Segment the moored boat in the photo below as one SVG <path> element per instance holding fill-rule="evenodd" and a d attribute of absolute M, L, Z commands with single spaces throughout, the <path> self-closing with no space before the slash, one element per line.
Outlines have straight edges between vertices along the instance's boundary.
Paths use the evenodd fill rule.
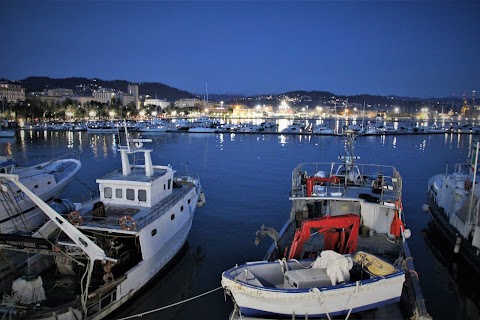
<path fill-rule="evenodd" d="M 393 166 L 357 163 L 358 157 L 353 155 L 354 131 L 347 130 L 344 137 L 346 154 L 340 158 L 341 162 L 319 163 L 302 163 L 293 170 L 290 198 L 292 205 L 288 219 L 280 232 L 264 226 L 257 232 L 256 244 L 267 235 L 273 239 L 273 243 L 257 269 L 255 262 L 223 272 L 222 278 L 224 289 L 232 298 L 234 304 L 233 319 L 244 319 L 244 315 L 255 318 L 329 317 L 333 315 L 349 315 L 363 310 L 362 317 L 371 318 L 380 316 L 397 319 L 430 319 L 425 306 L 418 277 L 414 267 L 407 242 L 410 232 L 406 227 L 402 203 L 402 176 Z M 261 269 L 283 264 L 294 269 L 298 260 L 302 266 L 299 270 L 309 269 L 305 259 L 321 256 L 332 249 L 343 257 L 354 257 L 362 251 L 371 263 L 392 271 L 387 275 L 379 276 L 370 270 L 365 270 L 354 264 L 344 273 L 351 278 L 338 282 L 315 282 L 325 277 L 316 271 L 304 271 L 305 274 L 297 274 L 296 278 L 303 281 L 302 288 L 285 286 L 288 277 L 277 272 L 278 278 L 261 279 L 261 275 L 257 278 L 260 282 L 255 285 L 246 280 L 253 277 L 245 273 L 245 280 L 236 277 L 236 270 L 241 267 L 254 275 Z M 374 282 L 380 287 L 372 290 L 367 287 Z M 368 274 L 368 278 L 358 277 L 357 272 Z M 248 298 L 244 297 L 247 286 L 250 294 Z M 282 305 L 277 308 L 272 308 L 273 304 Z M 329 274 L 328 268 L 324 268 L 325 273 Z M 314 295 L 316 304 L 311 299 Z M 330 299 L 327 295 L 336 296 Z"/>
<path fill-rule="evenodd" d="M 119 127 L 117 126 L 112 122 L 107 122 L 103 121 L 105 122 L 101 122 L 89 123 L 87 126 L 87 132 L 90 133 L 118 133 L 119 131 Z"/>
<path fill-rule="evenodd" d="M 8 257 L 15 257 L 9 253 L 14 252 L 27 255 L 23 263 L 17 261 L 16 278 L 12 285 L 13 295 L 8 309 L 1 310 L 7 317 L 14 314 L 18 317 L 41 319 L 102 319 L 127 302 L 168 264 L 185 244 L 197 206 L 202 206 L 205 202 L 199 179 L 191 176 L 178 177 L 171 166 L 152 165 L 151 150 L 143 148 L 144 139 L 130 140 L 127 133 L 127 145 L 119 148 L 123 168 L 98 179 L 100 197 L 76 206 L 75 211 L 62 215 L 56 212 L 21 183 L 16 175 L 0 174 L 1 181 L 15 184 L 51 219 L 31 236 L 20 236 L 0 244 L 0 248 Z M 2 287 L 10 280 L 3 274 Z M 135 156 L 135 165 L 130 164 L 129 157 Z M 144 160 L 143 164 L 138 163 L 142 153 Z"/>
<path fill-rule="evenodd" d="M 478 162 L 479 144 L 477 141 L 476 150 L 472 151 L 472 156 L 470 162 L 456 164 L 452 173 L 445 172 L 437 174 L 430 178 L 428 182 L 427 200 L 426 209 L 430 211 L 434 224 L 443 236 L 451 245 L 450 250 L 464 259 L 473 270 L 480 273 L 480 216 L 479 212 L 480 198 L 480 188 L 477 181 L 478 167 Z"/>
<path fill-rule="evenodd" d="M 18 167 L 14 160 L 4 157 L 0 157 L 0 173 L 11 174 L 16 174 L 21 182 L 44 202 L 50 203 L 59 198 L 63 190 L 79 171 L 81 167 L 81 161 L 74 159 L 58 159 L 27 167 Z M 46 220 L 45 214 L 31 202 L 19 188 L 14 183 L 3 183 L 3 189 L 0 193 L 0 233 L 5 234 L 15 232 L 31 231 L 41 226 Z"/>
<path fill-rule="evenodd" d="M 278 260 L 274 262 L 261 261 L 235 267 L 222 274 L 222 285 L 235 299 L 235 303 L 239 306 L 242 316 L 251 317 L 292 317 L 292 315 L 312 318 L 337 316 L 354 313 L 380 307 L 400 301 L 405 275 L 404 271 L 365 252 L 358 252 L 354 255 L 344 256 L 330 250 L 325 250 L 314 260 Z"/>

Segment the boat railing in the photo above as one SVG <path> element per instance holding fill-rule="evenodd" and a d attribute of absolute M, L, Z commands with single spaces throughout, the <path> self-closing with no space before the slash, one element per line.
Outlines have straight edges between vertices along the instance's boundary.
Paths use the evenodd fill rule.
<path fill-rule="evenodd" d="M 160 216 L 166 212 L 180 200 L 191 188 L 182 186 L 182 187 L 175 189 L 173 193 L 164 199 L 162 201 L 160 205 L 147 214 L 136 221 L 136 225 L 137 231 L 141 229 L 145 226 L 151 223 Z M 82 224 L 84 226 L 91 226 L 110 227 L 113 225 L 119 225 L 119 220 L 117 216 L 112 217 L 112 216 L 101 217 L 92 215 L 91 218 L 83 219 Z"/>
<path fill-rule="evenodd" d="M 470 163 L 456 163 L 454 168 L 455 172 L 454 170 L 455 173 L 463 174 L 467 174 L 471 172 L 472 168 L 472 164 Z M 448 167 L 447 170 L 448 172 Z"/>
<path fill-rule="evenodd" d="M 335 176 L 339 179 L 333 179 L 329 184 L 330 188 L 344 189 L 351 188 L 367 189 L 371 190 L 380 179 L 382 184 L 378 187 L 378 193 L 381 199 L 385 196 L 393 197 L 398 200 L 401 196 L 402 184 L 402 179 L 398 171 L 392 166 L 369 164 L 355 164 L 349 167 L 344 162 L 340 163 L 333 162 L 329 163 L 315 162 L 317 163 L 302 163 L 293 170 L 292 175 L 292 185 L 291 194 L 298 196 L 306 196 L 305 183 L 305 178 L 317 175 L 323 176 L 327 178 Z"/>
<path fill-rule="evenodd" d="M 191 190 L 191 188 L 182 186 L 178 192 L 175 192 L 165 199 L 159 207 L 152 211 L 144 217 L 137 222 L 137 227 L 140 229 L 146 225 L 151 223 L 173 206 L 187 193 Z"/>

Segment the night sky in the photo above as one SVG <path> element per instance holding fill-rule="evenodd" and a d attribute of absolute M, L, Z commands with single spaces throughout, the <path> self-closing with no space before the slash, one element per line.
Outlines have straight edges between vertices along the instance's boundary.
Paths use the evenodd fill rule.
<path fill-rule="evenodd" d="M 18 80 L 31 76 L 47 76 L 57 78 L 76 76 L 109 80 L 121 79 L 136 82 L 158 82 L 195 93 L 203 93 L 208 82 L 208 93 L 253 94 L 278 93 L 293 90 L 322 90 L 348 95 L 367 93 L 371 94 L 419 97 L 460 97 L 465 90 L 470 97 L 472 90 L 480 90 L 480 1 L 312 1 L 308 2 L 286 1 L 175 1 L 47 1 L 1 0 L 0 5 L 0 78 Z"/>

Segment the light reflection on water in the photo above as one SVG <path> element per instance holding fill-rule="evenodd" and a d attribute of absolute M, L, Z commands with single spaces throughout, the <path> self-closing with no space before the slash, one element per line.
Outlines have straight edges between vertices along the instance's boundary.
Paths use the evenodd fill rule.
<path fill-rule="evenodd" d="M 193 173 L 200 177 L 206 195 L 207 205 L 197 211 L 189 240 L 191 247 L 201 246 L 206 254 L 194 277 L 180 277 L 189 280 L 184 298 L 199 294 L 219 286 L 220 273 L 238 263 L 260 259 L 270 244 L 267 240 L 258 247 L 254 245 L 255 231 L 263 224 L 280 230 L 290 211 L 288 196 L 291 183 L 291 170 L 301 162 L 322 161 L 337 161 L 337 157 L 344 152 L 342 138 L 333 136 L 250 134 L 184 134 L 164 133 L 152 136 L 153 142 L 145 146 L 153 149 L 152 157 L 154 164 L 171 164 L 180 174 Z M 433 175 L 445 171 L 445 163 L 466 162 L 478 138 L 471 135 L 447 134 L 431 135 L 378 136 L 358 137 L 354 152 L 365 163 L 391 164 L 397 167 L 404 180 L 403 200 L 408 226 L 412 231 L 410 246 L 430 314 L 436 319 L 456 318 L 457 311 L 467 318 L 478 318 L 480 298 L 444 276 L 450 270 L 434 253 L 422 234 L 431 218 L 420 209 L 425 201 L 426 182 Z M 65 189 L 65 196 L 73 197 L 97 188 L 94 180 L 120 167 L 120 158 L 117 151 L 117 144 L 124 139 L 124 135 L 119 138 L 114 134 L 98 135 L 81 132 L 76 133 L 37 131 L 19 131 L 13 140 L 0 140 L 1 152 L 33 165 L 36 160 L 46 160 L 65 155 L 78 158 L 83 162 L 78 178 Z M 223 300 L 223 293 L 219 292 L 198 302 L 188 303 L 172 311 L 175 319 L 191 319 L 193 315 L 201 319 L 227 319 L 232 306 Z M 151 301 L 150 309 L 164 306 L 163 301 Z M 132 315 L 140 310 L 133 308 L 128 311 Z M 160 313 L 153 315 L 150 319 L 164 316 Z M 163 290 L 154 285 L 151 290 Z"/>

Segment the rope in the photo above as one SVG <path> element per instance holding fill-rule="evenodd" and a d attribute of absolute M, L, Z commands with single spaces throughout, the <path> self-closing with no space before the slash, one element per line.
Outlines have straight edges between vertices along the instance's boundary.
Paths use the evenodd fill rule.
<path fill-rule="evenodd" d="M 327 308 L 325 304 L 325 301 L 323 297 L 323 293 L 317 288 L 313 288 L 312 291 L 313 292 L 318 294 L 319 295 L 320 303 L 322 306 L 328 319 L 329 320 L 331 320 L 331 318 L 328 312 Z"/>
<path fill-rule="evenodd" d="M 78 179 L 78 177 L 74 176 L 75 179 L 81 184 L 89 191 L 94 191 L 92 188 L 88 187 L 85 183 Z"/>
<path fill-rule="evenodd" d="M 353 299 L 354 301 L 356 299 L 360 283 L 360 281 L 356 281 L 356 286 L 355 291 L 353 295 Z M 345 320 L 349 320 L 347 319 L 349 318 L 354 306 L 353 305 L 353 301 L 352 302 L 352 306 L 349 311 L 345 319 Z"/>
<path fill-rule="evenodd" d="M 211 290 L 193 297 L 162 307 L 148 311 L 130 316 L 122 318 L 117 319 L 117 320 L 121 320 L 130 319 L 137 317 L 142 317 L 145 315 L 156 312 L 176 306 L 193 300 L 209 294 L 213 292 L 223 288 L 224 287 L 219 287 Z"/>

